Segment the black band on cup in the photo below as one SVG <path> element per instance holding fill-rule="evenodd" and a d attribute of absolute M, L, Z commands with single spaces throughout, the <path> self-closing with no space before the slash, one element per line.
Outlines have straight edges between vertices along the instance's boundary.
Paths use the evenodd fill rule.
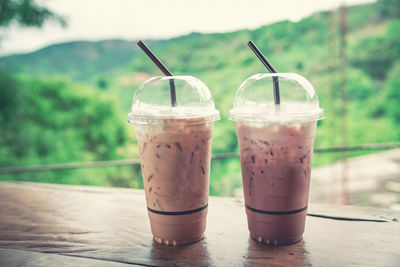
<path fill-rule="evenodd" d="M 263 214 L 274 215 L 288 215 L 297 213 L 302 212 L 306 210 L 307 210 L 308 206 L 306 206 L 303 208 L 295 210 L 283 211 L 271 211 L 261 210 L 253 208 L 248 205 L 245 205 L 247 209 L 251 210 L 251 211 Z"/>
<path fill-rule="evenodd" d="M 163 215 L 184 215 L 191 214 L 202 211 L 208 207 L 208 204 L 207 204 L 202 207 L 196 209 L 185 211 L 170 212 L 162 211 L 155 210 L 148 207 L 147 206 L 148 211 L 149 211 L 156 214 Z"/>

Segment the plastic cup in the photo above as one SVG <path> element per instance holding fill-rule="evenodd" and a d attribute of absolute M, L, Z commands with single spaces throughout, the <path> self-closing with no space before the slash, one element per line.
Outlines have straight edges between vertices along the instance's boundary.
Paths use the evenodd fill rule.
<path fill-rule="evenodd" d="M 306 79 L 299 75 L 292 73 L 273 73 L 271 74 L 256 74 L 247 79 L 238 89 L 233 106 L 229 114 L 229 118 L 235 121 L 240 153 L 242 176 L 247 219 L 251 238 L 259 242 L 274 245 L 281 245 L 294 243 L 300 241 L 304 232 L 308 201 L 312 157 L 317 121 L 323 118 L 323 111 L 319 106 L 318 99 L 313 87 Z M 274 104 L 273 89 L 273 77 L 277 77 L 279 81 L 281 105 Z"/>
<path fill-rule="evenodd" d="M 203 238 L 206 225 L 206 220 L 208 201 L 212 133 L 214 121 L 219 119 L 219 111 L 215 109 L 211 94 L 206 85 L 196 78 L 189 76 L 170 76 L 168 77 L 155 77 L 143 83 L 136 93 L 133 99 L 132 110 L 128 117 L 128 121 L 134 125 L 140 152 L 141 167 L 148 212 L 152 232 L 155 241 L 161 243 L 169 245 L 182 245 L 195 242 Z M 171 108 L 169 92 L 170 80 L 174 81 L 176 90 L 177 106 Z"/>

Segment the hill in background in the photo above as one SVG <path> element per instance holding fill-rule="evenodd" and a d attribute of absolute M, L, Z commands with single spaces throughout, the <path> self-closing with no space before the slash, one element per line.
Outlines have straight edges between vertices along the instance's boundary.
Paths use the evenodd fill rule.
<path fill-rule="evenodd" d="M 400 52 L 400 2 L 396 0 L 381 0 L 376 3 L 349 7 L 347 12 L 348 30 L 346 37 L 347 75 L 345 88 L 347 95 L 346 114 L 343 118 L 342 97 L 342 82 L 339 56 L 340 34 L 338 11 L 317 13 L 298 22 L 283 21 L 251 30 L 242 30 L 228 33 L 208 34 L 193 33 L 188 35 L 166 40 L 147 40 L 148 44 L 169 67 L 175 75 L 193 75 L 205 82 L 213 94 L 217 108 L 221 110 L 223 119 L 215 124 L 213 152 L 237 151 L 237 144 L 234 123 L 226 119 L 228 111 L 231 107 L 236 90 L 244 80 L 255 73 L 266 72 L 264 68 L 246 45 L 249 40 L 253 40 L 279 72 L 296 72 L 309 79 L 316 89 L 320 100 L 320 104 L 325 110 L 326 119 L 319 122 L 316 147 L 332 147 L 342 145 L 343 129 L 346 129 L 346 143 L 350 145 L 369 143 L 390 142 L 399 140 L 400 130 L 399 94 Z M 124 123 L 123 119 L 129 111 L 132 97 L 138 85 L 149 77 L 162 74 L 138 48 L 135 41 L 115 40 L 107 40 L 98 42 L 73 42 L 53 45 L 28 54 L 7 56 L 0 59 L 0 67 L 17 72 L 23 77 L 38 76 L 44 78 L 63 76 L 75 83 L 83 85 L 84 90 L 88 90 L 114 101 L 118 105 L 117 112 L 121 120 L 115 123 Z M 236 160 L 224 160 L 213 163 L 214 185 L 210 193 L 221 194 L 230 194 L 230 188 L 240 185 L 240 170 Z M 314 164 L 319 165 L 338 160 L 341 155 L 331 154 L 326 156 L 319 155 L 314 158 Z M 133 153 L 125 152 L 121 155 L 127 157 Z"/>

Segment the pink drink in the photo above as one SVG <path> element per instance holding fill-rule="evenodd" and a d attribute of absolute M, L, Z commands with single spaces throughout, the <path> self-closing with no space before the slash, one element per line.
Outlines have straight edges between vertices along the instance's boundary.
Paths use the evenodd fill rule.
<path fill-rule="evenodd" d="M 307 208 L 313 146 L 316 129 L 316 121 L 312 122 L 285 124 L 266 124 L 262 126 L 237 122 L 236 126 L 239 145 L 244 193 L 249 228 L 251 237 L 257 241 L 275 245 L 288 244 L 301 240 L 304 229 Z"/>

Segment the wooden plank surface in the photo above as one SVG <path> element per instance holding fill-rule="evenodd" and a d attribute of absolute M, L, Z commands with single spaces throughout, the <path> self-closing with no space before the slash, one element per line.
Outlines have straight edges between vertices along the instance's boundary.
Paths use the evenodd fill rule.
<path fill-rule="evenodd" d="M 0 182 L 0 266 L 8 266 L 11 262 L 18 266 L 76 265 L 93 266 L 116 266 L 128 264 L 146 266 L 253 266 L 261 265 L 276 266 L 347 266 L 351 265 L 370 266 L 400 266 L 400 214 L 393 211 L 346 206 L 310 205 L 309 212 L 312 216 L 307 217 L 306 230 L 303 241 L 293 245 L 280 247 L 270 247 L 259 244 L 249 238 L 243 202 L 239 199 L 211 197 L 209 203 L 209 210 L 206 235 L 205 239 L 192 245 L 175 247 L 160 245 L 152 240 L 146 208 L 143 190 L 22 183 Z"/>

